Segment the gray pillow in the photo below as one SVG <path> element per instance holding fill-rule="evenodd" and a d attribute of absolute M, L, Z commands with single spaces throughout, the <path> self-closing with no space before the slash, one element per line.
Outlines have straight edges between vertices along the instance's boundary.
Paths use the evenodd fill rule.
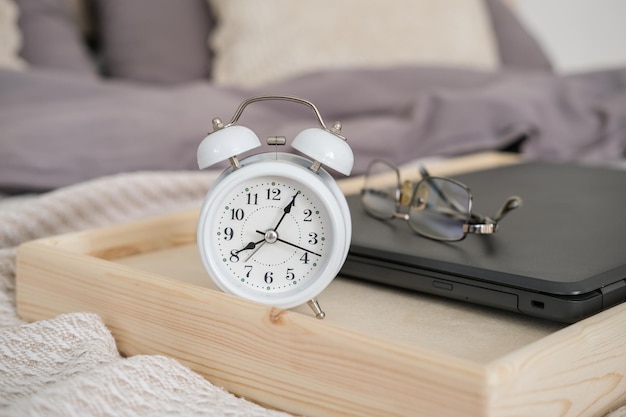
<path fill-rule="evenodd" d="M 547 56 L 538 43 L 509 8 L 499 0 L 485 0 L 487 6 L 492 20 L 493 27 L 497 41 L 497 45 L 501 61 L 503 67 L 551 71 L 552 66 Z"/>
<path fill-rule="evenodd" d="M 148 83 L 171 84 L 209 78 L 210 56 L 207 42 L 212 23 L 206 0 L 95 0 L 104 69 L 107 76 Z"/>
<path fill-rule="evenodd" d="M 32 67 L 58 70 L 93 77 L 97 76 L 97 71 L 89 55 L 86 45 L 82 40 L 77 21 L 72 14 L 67 1 L 63 0 L 15 0 L 19 10 L 19 26 L 22 33 L 22 47 L 19 55 Z"/>

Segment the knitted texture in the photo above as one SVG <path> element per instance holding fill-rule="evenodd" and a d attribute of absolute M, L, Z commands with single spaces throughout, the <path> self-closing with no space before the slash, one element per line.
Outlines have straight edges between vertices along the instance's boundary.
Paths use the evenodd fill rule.
<path fill-rule="evenodd" d="M 13 326 L 22 323 L 17 317 L 15 310 L 14 294 L 15 282 L 15 253 L 18 245 L 33 239 L 119 223 L 170 212 L 199 205 L 216 176 L 215 172 L 204 173 L 196 172 L 142 172 L 105 177 L 60 189 L 40 196 L 25 197 L 0 204 L 0 328 Z"/>
<path fill-rule="evenodd" d="M 194 416 L 217 415 L 256 417 L 279 417 L 287 414 L 267 409 L 237 397 L 209 383 L 203 378 L 171 359 L 160 356 L 139 355 L 126 359 L 121 358 L 117 351 L 112 337 L 98 316 L 87 313 L 74 313 L 0 332 L 0 416 L 45 416 L 49 417 L 86 416 Z"/>
<path fill-rule="evenodd" d="M 263 417 L 284 417 L 289 415 L 264 408 L 222 390 L 174 360 L 160 356 L 140 355 L 125 359 L 119 355 L 113 337 L 98 316 L 90 313 L 72 313 L 28 324 L 17 318 L 15 302 L 15 258 L 17 246 L 32 239 L 119 223 L 199 206 L 217 173 L 175 172 L 117 174 L 39 195 L 0 199 L 0 416 L 205 416 L 212 415 Z"/>
<path fill-rule="evenodd" d="M 51 320 L 45 320 L 31 324 L 24 325 L 0 332 L 0 376 L 0 407 L 7 407 L 17 400 L 27 398 L 40 391 L 57 383 L 61 383 L 77 375 L 89 373 L 96 368 L 120 358 L 113 339 L 98 317 L 92 314 L 79 313 L 60 316 Z"/>

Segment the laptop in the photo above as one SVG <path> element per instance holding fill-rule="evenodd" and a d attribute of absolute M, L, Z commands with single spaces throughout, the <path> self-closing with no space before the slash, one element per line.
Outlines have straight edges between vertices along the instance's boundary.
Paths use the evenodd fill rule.
<path fill-rule="evenodd" d="M 574 164 L 529 162 L 453 176 L 471 188 L 473 196 L 473 211 L 491 217 L 508 196 L 515 195 L 522 197 L 523 205 L 502 218 L 498 232 L 492 235 L 469 235 L 460 242 L 438 242 L 416 235 L 403 220 L 381 221 L 366 215 L 358 195 L 348 197 L 353 226 L 351 247 L 341 275 L 470 302 L 564 323 L 574 322 L 626 301 L 626 170 Z"/>

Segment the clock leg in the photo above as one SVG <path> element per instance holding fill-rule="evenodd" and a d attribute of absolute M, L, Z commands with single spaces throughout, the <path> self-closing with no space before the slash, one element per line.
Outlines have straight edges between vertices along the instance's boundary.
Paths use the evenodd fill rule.
<path fill-rule="evenodd" d="M 314 298 L 310 300 L 307 303 L 313 311 L 315 314 L 316 318 L 321 319 L 325 318 L 325 313 L 322 311 L 317 299 Z"/>

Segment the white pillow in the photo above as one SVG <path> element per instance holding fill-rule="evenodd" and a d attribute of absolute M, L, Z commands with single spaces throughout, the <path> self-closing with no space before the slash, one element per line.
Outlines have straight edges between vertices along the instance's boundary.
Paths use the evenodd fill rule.
<path fill-rule="evenodd" d="M 9 0 L 0 0 L 0 68 L 17 69 L 21 69 L 25 67 L 25 62 L 19 58 L 18 53 L 21 43 L 21 34 L 17 23 L 18 13 L 17 7 L 13 1 Z"/>
<path fill-rule="evenodd" d="M 308 72 L 331 68 L 375 67 L 405 65 L 442 65 L 492 70 L 499 66 L 496 43 L 487 9 L 482 0 L 208 0 L 217 18 L 217 28 L 209 43 L 215 54 L 213 75 L 216 83 L 243 86 L 254 86 Z"/>

